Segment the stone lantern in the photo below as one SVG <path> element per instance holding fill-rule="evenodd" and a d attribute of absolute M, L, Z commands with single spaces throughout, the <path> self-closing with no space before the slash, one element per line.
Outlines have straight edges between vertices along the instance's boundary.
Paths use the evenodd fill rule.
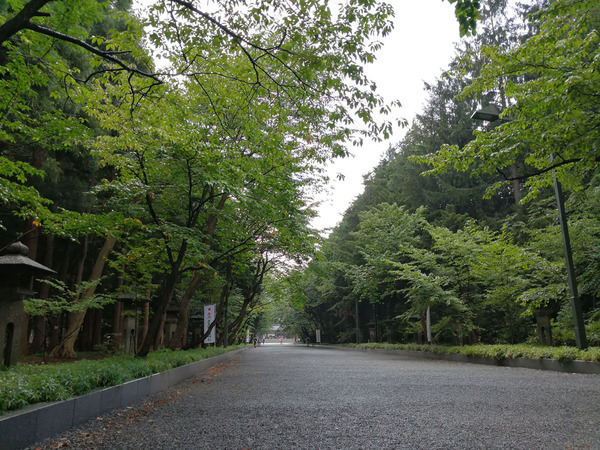
<path fill-rule="evenodd" d="M 537 334 L 538 340 L 541 344 L 551 346 L 553 345 L 552 331 L 551 324 L 551 319 L 552 311 L 549 309 L 538 309 L 533 312 L 536 319 L 537 329 Z"/>
<path fill-rule="evenodd" d="M 369 332 L 369 342 L 377 342 L 377 326 L 375 322 L 369 322 L 367 325 Z"/>
<path fill-rule="evenodd" d="M 33 277 L 49 275 L 56 272 L 36 262 L 28 257 L 29 248 L 20 242 L 15 242 L 7 247 L 0 258 L 0 365 L 8 366 L 16 363 L 19 357 L 19 352 L 22 344 L 21 340 L 24 335 L 23 325 L 24 307 L 23 300 L 33 295 L 31 288 Z"/>
<path fill-rule="evenodd" d="M 139 312 L 135 295 L 131 294 L 122 294 L 117 299 L 122 305 L 121 311 L 122 321 L 122 341 L 123 349 L 125 354 L 135 354 L 137 349 L 138 318 Z"/>
<path fill-rule="evenodd" d="M 169 347 L 171 341 L 175 333 L 176 328 L 177 328 L 179 309 L 177 306 L 173 306 L 169 305 L 166 312 L 166 318 L 163 333 L 164 331 L 164 335 L 163 342 L 165 347 Z"/>

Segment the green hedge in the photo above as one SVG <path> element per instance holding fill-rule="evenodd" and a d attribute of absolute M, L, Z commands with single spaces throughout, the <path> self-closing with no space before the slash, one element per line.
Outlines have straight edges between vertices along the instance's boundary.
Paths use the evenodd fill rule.
<path fill-rule="evenodd" d="M 496 360 L 501 360 L 507 358 L 517 358 L 522 357 L 539 360 L 544 359 L 553 359 L 563 362 L 577 360 L 600 362 L 600 347 L 594 347 L 582 350 L 572 347 L 557 347 L 537 346 L 521 344 L 522 345 L 483 345 L 461 346 L 424 345 L 412 344 L 401 344 L 369 343 L 367 344 L 346 344 L 346 345 L 359 348 L 372 348 L 398 350 L 421 351 L 437 353 L 463 354 L 469 356 L 490 358 Z"/>
<path fill-rule="evenodd" d="M 81 360 L 72 362 L 43 365 L 20 365 L 12 366 L 7 370 L 0 371 L 0 414 L 10 410 L 14 410 L 37 403 L 63 400 L 86 393 L 94 389 L 113 386 L 138 378 L 147 376 L 244 347 L 242 346 L 233 346 L 227 348 L 213 347 L 183 351 L 160 350 L 149 354 L 146 358 L 139 358 L 129 355 L 117 355 L 98 360 Z"/>

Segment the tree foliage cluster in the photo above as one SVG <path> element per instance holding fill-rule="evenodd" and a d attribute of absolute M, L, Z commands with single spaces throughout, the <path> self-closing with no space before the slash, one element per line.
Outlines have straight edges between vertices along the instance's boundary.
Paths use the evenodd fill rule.
<path fill-rule="evenodd" d="M 355 200 L 308 267 L 279 282 L 286 295 L 298 299 L 296 323 L 304 323 L 300 331 L 311 335 L 318 328 L 329 342 L 429 342 L 458 344 L 527 342 L 553 335 L 555 345 L 575 344 L 561 237 L 551 177 L 555 175 L 568 193 L 567 207 L 576 271 L 590 345 L 600 345 L 599 335 L 598 194 L 598 60 L 599 4 L 581 0 L 557 0 L 512 8 L 507 1 L 484 2 L 477 35 L 462 41 L 449 68 L 433 83 L 426 84 L 430 99 L 403 139 L 390 149 L 377 168 L 365 180 L 365 192 Z M 491 103 L 503 111 L 499 119 L 489 124 L 470 119 L 473 111 Z M 553 327 L 536 333 L 537 316 L 551 316 Z"/>
<path fill-rule="evenodd" d="M 374 60 L 382 39 L 392 30 L 393 10 L 389 4 L 375 1 L 349 0 L 335 10 L 322 1 L 280 2 L 271 0 L 203 2 L 175 0 L 155 0 L 143 13 L 135 13 L 130 0 L 100 1 L 13 0 L 0 4 L 0 219 L 3 247 L 19 238 L 30 247 L 30 257 L 58 271 L 58 280 L 37 286 L 38 298 L 28 304 L 33 340 L 31 350 L 51 349 L 54 356 L 74 356 L 74 349 L 90 349 L 112 335 L 111 346 L 120 348 L 124 318 L 133 314 L 141 321 L 136 349 L 141 356 L 164 345 L 179 348 L 200 344 L 206 336 L 197 332 L 204 304 L 217 304 L 218 342 L 239 340 L 260 300 L 265 273 L 303 261 L 314 253 L 316 237 L 310 226 L 312 195 L 326 180 L 321 171 L 326 160 L 345 156 L 366 137 L 384 139 L 392 134 L 394 120 L 375 120 L 375 112 L 393 114 L 396 105 L 384 102 L 362 68 Z M 164 324 L 176 311 L 176 327 L 164 334 Z"/>

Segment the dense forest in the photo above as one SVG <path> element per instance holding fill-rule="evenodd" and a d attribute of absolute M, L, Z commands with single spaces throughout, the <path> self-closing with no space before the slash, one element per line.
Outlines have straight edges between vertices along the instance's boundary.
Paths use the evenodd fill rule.
<path fill-rule="evenodd" d="M 281 309 L 281 320 L 302 335 L 312 336 L 317 328 L 326 342 L 367 342 L 455 344 L 539 343 L 559 345 L 600 346 L 600 265 L 600 193 L 598 165 L 600 161 L 599 44 L 600 8 L 596 1 L 536 1 L 526 5 L 502 1 L 483 2 L 476 35 L 462 39 L 448 68 L 426 87 L 428 101 L 401 141 L 391 146 L 380 164 L 365 178 L 364 190 L 321 246 L 318 254 L 306 268 L 274 281 L 270 289 L 274 297 L 292 299 L 292 306 Z M 576 284 L 570 290 L 557 203 L 557 186 L 563 200 Z M 473 112 L 493 112 L 482 120 Z"/>
<path fill-rule="evenodd" d="M 22 353 L 48 352 L 53 357 L 74 357 L 76 351 L 123 349 L 125 322 L 135 321 L 132 351 L 143 357 L 158 347 L 178 349 L 201 345 L 212 330 L 203 330 L 203 305 L 216 304 L 217 346 L 243 340 L 247 332 L 260 333 L 276 322 L 298 336 L 313 336 L 317 328 L 327 342 L 523 342 L 535 338 L 535 317 L 551 317 L 554 343 L 576 342 L 552 177 L 561 183 L 565 196 L 580 298 L 589 343 L 600 345 L 598 163 L 600 156 L 598 93 L 600 89 L 598 31 L 600 7 L 593 1 L 559 0 L 511 9 L 504 1 L 455 1 L 457 22 L 465 36 L 449 69 L 427 87 L 430 99 L 401 142 L 391 145 L 385 158 L 365 181 L 365 190 L 325 240 L 311 230 L 315 194 L 326 181 L 324 166 L 330 160 L 343 157 L 366 139 L 389 139 L 397 125 L 398 104 L 382 99 L 364 72 L 392 28 L 393 6 L 375 1 L 349 0 L 334 11 L 318 0 L 297 2 L 253 1 L 190 2 L 181 0 L 153 0 L 143 12 L 136 12 L 129 0 L 101 1 L 11 0 L 0 5 L 0 245 L 3 253 L 17 240 L 29 247 L 28 257 L 55 271 L 56 275 L 32 281 L 33 296 L 25 300 Z M 491 123 L 471 120 L 474 109 L 496 104 L 503 115 Z"/>
<path fill-rule="evenodd" d="M 137 14 L 128 0 L 106 1 L 18 0 L 0 3 L 0 195 L 2 251 L 18 240 L 29 248 L 29 256 L 57 273 L 34 283 L 35 296 L 25 301 L 24 352 L 48 351 L 52 357 L 73 357 L 76 350 L 123 347 L 124 320 L 136 318 L 134 349 L 141 357 L 162 346 L 178 349 L 201 344 L 211 330 L 202 330 L 203 304 L 216 304 L 217 344 L 241 339 L 257 305 L 266 272 L 305 261 L 313 254 L 317 237 L 310 227 L 312 193 L 324 180 L 322 166 L 328 159 L 345 156 L 353 142 L 390 135 L 394 122 L 373 120 L 372 109 L 391 113 L 395 105 L 386 103 L 373 89 L 363 70 L 392 28 L 392 8 L 385 3 L 351 0 L 334 13 L 320 1 L 291 2 L 259 1 L 190 2 L 177 0 L 155 0 Z"/>

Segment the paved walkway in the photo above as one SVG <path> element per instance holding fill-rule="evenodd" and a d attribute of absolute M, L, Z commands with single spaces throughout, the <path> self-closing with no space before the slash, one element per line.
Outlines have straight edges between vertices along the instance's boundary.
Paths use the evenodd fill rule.
<path fill-rule="evenodd" d="M 315 449 L 391 448 L 410 449 L 560 449 L 577 448 L 600 449 L 600 376 L 562 373 L 427 360 L 357 351 L 347 351 L 325 348 L 272 344 L 249 349 L 239 354 L 229 363 L 218 366 L 145 401 L 101 417 L 37 447 L 52 448 L 62 445 L 72 448 L 156 449 L 286 449 L 290 448 Z"/>

